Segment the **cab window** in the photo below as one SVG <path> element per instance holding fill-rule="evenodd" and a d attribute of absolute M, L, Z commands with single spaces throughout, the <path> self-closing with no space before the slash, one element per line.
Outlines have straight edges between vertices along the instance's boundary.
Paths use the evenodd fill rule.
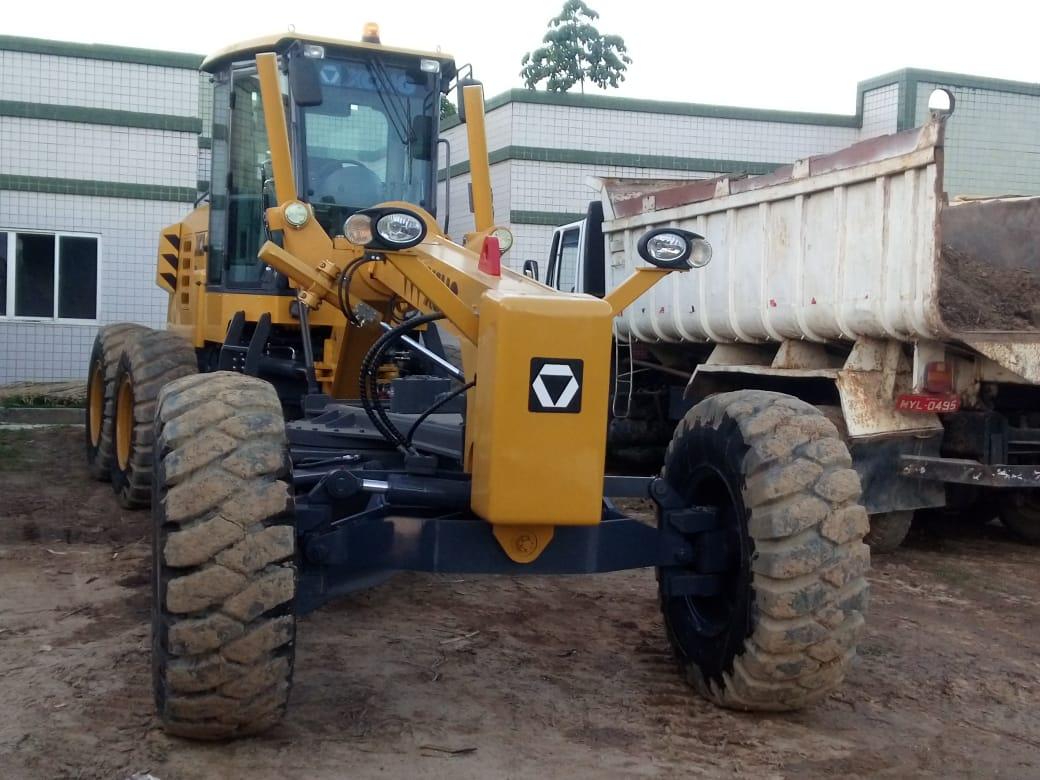
<path fill-rule="evenodd" d="M 265 208 L 275 204 L 273 173 L 259 84 L 255 65 L 235 65 L 215 77 L 213 115 L 210 224 L 210 250 L 207 285 L 238 289 L 262 289 L 280 293 L 285 285 L 258 257 L 259 249 L 267 238 L 264 222 Z M 286 86 L 283 80 L 283 101 Z"/>
<path fill-rule="evenodd" d="M 559 235 L 559 241 L 554 243 L 554 255 L 550 260 L 550 266 L 547 279 L 547 284 L 563 292 L 578 292 L 577 285 L 579 246 L 579 228 L 575 227 L 567 230 Z"/>

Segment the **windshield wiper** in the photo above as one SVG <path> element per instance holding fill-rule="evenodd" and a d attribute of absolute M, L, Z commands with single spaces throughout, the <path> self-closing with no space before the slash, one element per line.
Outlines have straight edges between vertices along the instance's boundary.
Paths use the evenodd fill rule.
<path fill-rule="evenodd" d="M 411 131 L 407 118 L 408 114 L 406 102 L 399 98 L 395 101 L 391 95 L 395 95 L 392 83 L 383 64 L 373 57 L 366 60 L 366 67 L 376 83 L 378 96 L 395 131 L 403 144 L 410 146 L 412 142 Z"/>

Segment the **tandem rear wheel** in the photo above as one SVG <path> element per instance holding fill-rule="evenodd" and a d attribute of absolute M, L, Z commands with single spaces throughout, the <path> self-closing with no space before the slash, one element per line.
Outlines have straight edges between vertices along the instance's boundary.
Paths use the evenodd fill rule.
<path fill-rule="evenodd" d="M 110 480 L 115 449 L 114 430 L 116 374 L 127 343 L 148 329 L 144 326 L 133 323 L 118 323 L 100 328 L 95 338 L 88 365 L 86 409 L 86 457 L 88 469 L 93 478 L 103 481 Z"/>
<path fill-rule="evenodd" d="M 111 455 L 110 476 L 118 501 L 124 509 L 146 508 L 150 503 L 155 410 L 160 391 L 173 380 L 197 373 L 197 361 L 194 349 L 186 339 L 170 331 L 159 331 L 141 327 L 128 335 L 121 348 L 115 368 L 112 386 L 112 436 L 114 443 Z"/>
<path fill-rule="evenodd" d="M 792 710 L 820 700 L 841 683 L 853 659 L 867 608 L 869 551 L 863 540 L 869 526 L 866 511 L 859 504 L 860 484 L 847 449 L 834 425 L 818 409 L 793 397 L 765 391 L 740 391 L 714 395 L 692 408 L 678 426 L 667 451 L 662 477 L 691 506 L 714 506 L 718 524 L 708 532 L 690 539 L 693 548 L 712 548 L 715 554 L 697 556 L 689 566 L 658 569 L 660 605 L 671 646 L 687 681 L 705 697 L 722 706 L 742 710 Z M 708 574 L 718 578 L 722 586 L 700 595 L 673 595 L 682 592 L 681 579 Z"/>

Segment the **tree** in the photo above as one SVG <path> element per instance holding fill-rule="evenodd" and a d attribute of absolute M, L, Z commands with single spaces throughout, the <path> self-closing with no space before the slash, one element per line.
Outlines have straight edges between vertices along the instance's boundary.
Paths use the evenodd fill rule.
<path fill-rule="evenodd" d="M 601 88 L 616 87 L 624 80 L 624 72 L 632 61 L 621 36 L 601 34 L 592 23 L 600 15 L 581 0 L 566 0 L 560 14 L 549 21 L 549 28 L 543 39 L 544 45 L 523 56 L 521 74 L 527 87 L 533 90 L 544 80 L 548 91 L 565 92 L 578 83 L 582 92 L 587 81 Z"/>
<path fill-rule="evenodd" d="M 440 117 L 442 120 L 447 118 L 457 116 L 457 111 L 454 105 L 447 97 L 442 95 L 440 101 Z"/>

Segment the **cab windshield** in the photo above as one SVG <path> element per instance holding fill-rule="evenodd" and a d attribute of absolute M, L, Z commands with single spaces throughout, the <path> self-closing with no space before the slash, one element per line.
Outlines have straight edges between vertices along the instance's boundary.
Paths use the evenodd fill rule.
<path fill-rule="evenodd" d="M 399 200 L 413 203 L 433 213 L 436 207 L 433 176 L 434 110 L 439 108 L 436 76 L 420 71 L 418 61 L 413 67 L 390 65 L 374 57 L 365 59 L 323 59 L 316 63 L 322 98 L 320 105 L 298 108 L 299 145 L 302 153 L 301 188 L 322 225 L 332 234 L 340 231 L 346 216 L 384 201 Z"/>

